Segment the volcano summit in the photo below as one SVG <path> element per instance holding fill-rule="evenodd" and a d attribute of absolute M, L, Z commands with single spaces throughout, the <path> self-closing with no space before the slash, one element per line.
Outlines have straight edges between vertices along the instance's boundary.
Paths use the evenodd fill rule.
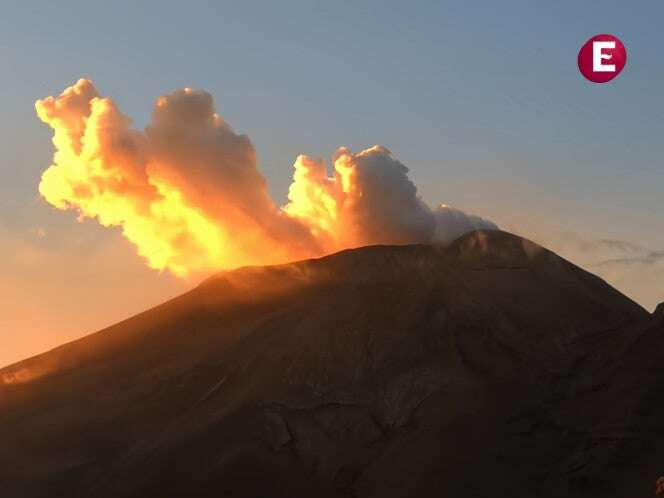
<path fill-rule="evenodd" d="M 0 370 L 0 490 L 5 498 L 300 497 L 609 497 L 651 496 L 656 478 L 664 472 L 664 315 L 649 313 L 598 278 L 529 241 L 500 231 L 475 231 L 446 247 L 430 245 L 370 246 L 285 265 L 243 268 L 217 275 L 185 295 L 93 335 Z"/>

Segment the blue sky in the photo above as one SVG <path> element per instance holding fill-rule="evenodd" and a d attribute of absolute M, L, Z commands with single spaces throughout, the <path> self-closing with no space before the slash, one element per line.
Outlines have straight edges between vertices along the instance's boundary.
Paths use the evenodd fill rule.
<path fill-rule="evenodd" d="M 92 222 L 76 223 L 74 213 L 55 212 L 37 198 L 37 183 L 51 156 L 50 131 L 34 116 L 34 100 L 58 93 L 82 76 L 92 79 L 103 94 L 113 98 L 139 129 L 146 124 L 155 97 L 184 86 L 208 90 L 215 98 L 218 111 L 237 131 L 249 134 L 258 152 L 260 166 L 276 199 L 284 201 L 294 158 L 300 153 L 328 158 L 340 144 L 358 150 L 377 143 L 387 146 L 407 167 L 428 204 L 445 202 L 536 238 L 542 233 L 571 232 L 588 239 L 622 239 L 656 250 L 664 248 L 664 168 L 662 162 L 664 127 L 664 66 L 661 31 L 664 7 L 662 1 L 622 2 L 120 2 L 6 2 L 0 16 L 0 56 L 4 64 L 0 120 L 3 154 L 0 160 L 0 237 L 6 257 L 33 250 L 39 255 L 4 270 L 23 291 L 22 312 L 30 314 L 29 297 L 58 332 L 43 344 L 57 343 L 128 315 L 182 290 L 186 285 L 145 269 L 116 231 L 102 230 Z M 605 31 L 621 37 L 629 53 L 624 73 L 607 85 L 585 82 L 576 68 L 577 49 L 591 36 Z M 122 299 L 110 309 L 91 306 L 86 317 L 70 321 L 76 307 L 55 293 L 66 284 L 76 298 L 108 299 L 138 281 L 144 289 L 140 296 Z M 20 334 L 24 325 L 48 332 L 49 326 L 19 317 L 4 326 Z M 75 257 L 77 270 L 43 270 L 46 264 L 65 267 Z M 28 341 L 14 356 L 33 352 L 33 342 Z M 35 240 L 34 233 L 44 226 L 48 235 Z"/>

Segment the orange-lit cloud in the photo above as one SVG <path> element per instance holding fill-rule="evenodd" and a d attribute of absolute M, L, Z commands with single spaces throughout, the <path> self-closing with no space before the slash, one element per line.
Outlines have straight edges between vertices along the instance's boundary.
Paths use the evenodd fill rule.
<path fill-rule="evenodd" d="M 495 228 L 492 223 L 443 206 L 433 211 L 420 200 L 415 185 L 407 178 L 408 169 L 380 145 L 355 154 L 341 147 L 333 157 L 333 175 L 329 177 L 325 163 L 303 156 L 298 156 L 286 206 L 280 207 L 269 197 L 266 181 L 257 168 L 254 148 L 247 136 L 236 134 L 216 112 L 210 94 L 185 88 L 157 99 L 149 126 L 143 132 L 130 128 L 131 120 L 120 112 L 111 99 L 101 97 L 90 80 L 81 79 L 57 97 L 49 97 L 36 102 L 37 116 L 54 130 L 55 153 L 52 165 L 44 172 L 39 188 L 42 197 L 58 209 L 77 209 L 81 217 L 92 217 L 105 226 L 119 226 L 152 268 L 169 270 L 178 276 L 209 272 L 249 264 L 270 264 L 326 254 L 340 249 L 373 244 L 401 244 L 430 242 L 435 238 L 446 241 L 476 227 Z"/>
<path fill-rule="evenodd" d="M 434 216 L 417 195 L 417 190 L 407 177 L 407 168 L 391 157 L 390 152 L 382 146 L 375 146 L 356 154 L 345 148 L 340 148 L 333 159 L 334 177 L 327 177 L 325 164 L 302 155 L 296 159 L 294 179 L 289 189 L 289 202 L 283 209 L 290 216 L 302 221 L 328 251 L 373 244 L 402 244 L 430 241 L 434 231 Z"/>

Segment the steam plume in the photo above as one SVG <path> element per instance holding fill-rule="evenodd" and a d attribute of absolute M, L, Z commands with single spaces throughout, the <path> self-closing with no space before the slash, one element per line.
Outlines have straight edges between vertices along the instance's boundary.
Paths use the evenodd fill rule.
<path fill-rule="evenodd" d="M 448 244 L 467 232 L 480 229 L 497 230 L 498 228 L 494 223 L 481 217 L 470 214 L 442 203 L 434 212 L 435 220 L 435 224 L 434 241 L 442 244 Z"/>
<path fill-rule="evenodd" d="M 39 188 L 41 195 L 57 209 L 77 209 L 81 218 L 96 218 L 103 226 L 119 226 L 152 268 L 169 270 L 181 276 L 250 264 L 267 264 L 326 254 L 340 249 L 365 245 L 422 243 L 437 240 L 446 242 L 474 228 L 496 228 L 493 223 L 446 207 L 433 211 L 421 201 L 404 165 L 392 157 L 389 150 L 378 145 L 355 154 L 343 147 L 333 156 L 333 175 L 329 177 L 325 163 L 303 155 L 297 158 L 286 205 L 279 208 L 269 196 L 265 179 L 257 168 L 254 147 L 247 136 L 237 134 L 215 111 L 211 95 L 186 88 L 157 99 L 149 126 L 143 132 L 130 128 L 131 120 L 120 112 L 111 99 L 101 97 L 90 80 L 82 79 L 56 97 L 49 97 L 36 102 L 37 116 L 54 130 L 55 153 L 52 165 L 44 172 Z"/>

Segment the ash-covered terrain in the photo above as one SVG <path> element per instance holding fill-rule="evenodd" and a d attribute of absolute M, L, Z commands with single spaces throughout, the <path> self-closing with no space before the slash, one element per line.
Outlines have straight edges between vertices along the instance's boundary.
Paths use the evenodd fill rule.
<path fill-rule="evenodd" d="M 344 251 L 324 258 L 271 267 L 250 267 L 220 274 L 185 295 L 93 335 L 0 370 L 0 494 L 3 498 L 326 497 L 528 497 L 652 497 L 656 478 L 664 472 L 664 310 L 651 314 L 599 279 L 527 240 L 500 231 L 477 231 L 448 246 L 376 246 Z"/>

